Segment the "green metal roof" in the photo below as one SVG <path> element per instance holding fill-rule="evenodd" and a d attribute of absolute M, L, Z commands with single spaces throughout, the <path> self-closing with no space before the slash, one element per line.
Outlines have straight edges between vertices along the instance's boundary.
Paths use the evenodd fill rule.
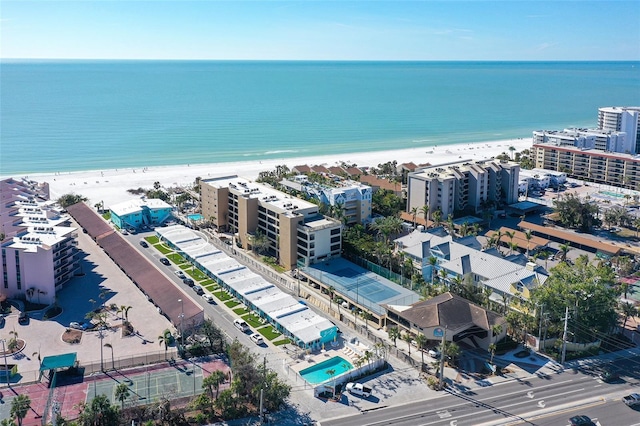
<path fill-rule="evenodd" d="M 67 368 L 75 366 L 77 352 L 75 353 L 70 353 L 52 356 L 48 356 L 43 359 L 40 367 L 40 371 L 43 372 L 47 370 L 52 370 L 62 368 Z"/>

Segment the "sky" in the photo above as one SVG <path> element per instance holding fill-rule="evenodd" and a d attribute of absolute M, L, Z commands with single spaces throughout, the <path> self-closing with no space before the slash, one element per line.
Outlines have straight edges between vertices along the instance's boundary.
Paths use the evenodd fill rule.
<path fill-rule="evenodd" d="M 52 1 L 2 0 L 0 4 L 0 58 L 61 59 L 202 59 L 225 60 L 432 60 L 488 61 L 640 60 L 640 1 L 609 0 L 601 1 L 455 1 L 342 1 L 338 0 L 296 1 L 180 1 L 102 0 Z"/>

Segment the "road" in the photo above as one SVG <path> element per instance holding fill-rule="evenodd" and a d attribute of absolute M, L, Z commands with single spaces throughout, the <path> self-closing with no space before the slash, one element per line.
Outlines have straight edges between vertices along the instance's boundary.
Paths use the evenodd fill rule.
<path fill-rule="evenodd" d="M 629 372 L 619 382 L 607 384 L 598 379 L 591 371 L 578 371 L 568 370 L 563 373 L 507 382 L 479 389 L 451 389 L 435 398 L 405 405 L 382 408 L 343 418 L 321 421 L 322 426 L 394 425 L 403 426 L 460 426 L 471 425 L 475 426 L 518 425 L 567 425 L 569 417 L 580 414 L 589 416 L 602 426 L 640 425 L 640 411 L 629 408 L 620 401 L 623 396 L 640 389 L 637 364 L 640 359 L 636 357 L 615 363 Z"/>

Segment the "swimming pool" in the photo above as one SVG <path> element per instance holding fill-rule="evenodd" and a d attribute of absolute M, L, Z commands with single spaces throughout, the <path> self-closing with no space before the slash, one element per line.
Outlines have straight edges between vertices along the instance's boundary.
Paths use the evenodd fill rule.
<path fill-rule="evenodd" d="M 300 375 L 310 384 L 316 384 L 323 383 L 341 375 L 343 373 L 353 369 L 353 365 L 350 362 L 339 356 L 336 356 L 313 366 L 307 368 L 300 371 Z M 331 375 L 326 372 L 333 369 L 335 374 Z"/>
<path fill-rule="evenodd" d="M 622 194 L 610 191 L 602 190 L 603 191 L 598 191 L 602 194 L 617 198 L 624 198 L 624 194 Z"/>
<path fill-rule="evenodd" d="M 187 217 L 189 220 L 196 221 L 200 220 L 204 217 L 200 214 L 189 214 L 191 215 L 187 215 Z"/>

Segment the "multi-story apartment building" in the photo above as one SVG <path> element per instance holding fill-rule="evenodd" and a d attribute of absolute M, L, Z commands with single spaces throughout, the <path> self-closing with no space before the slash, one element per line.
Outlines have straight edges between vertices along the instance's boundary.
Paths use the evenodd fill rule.
<path fill-rule="evenodd" d="M 415 207 L 419 209 L 426 204 L 432 212 L 440 210 L 445 218 L 456 211 L 472 209 L 476 212 L 486 201 L 503 202 L 510 204 L 516 202 L 518 195 L 518 175 L 520 169 L 518 163 L 496 160 L 475 161 L 466 160 L 457 162 L 444 164 L 421 169 L 408 175 L 407 201 L 407 212 Z"/>
<path fill-rule="evenodd" d="M 534 144 L 532 150 L 534 160 L 537 167 L 552 170 L 562 171 L 576 178 L 617 186 L 640 190 L 640 157 L 636 155 L 606 152 L 601 150 L 561 146 L 546 143 L 544 144 Z"/>
<path fill-rule="evenodd" d="M 622 153 L 633 153 L 635 150 L 635 142 L 631 143 L 626 132 L 615 131 L 600 129 L 565 129 L 562 131 L 533 131 L 533 144 L 547 143 L 559 146 L 577 147 L 583 149 L 594 149 L 611 152 Z"/>
<path fill-rule="evenodd" d="M 372 217 L 372 195 L 373 191 L 371 187 L 355 181 L 347 180 L 336 182 L 336 186 L 323 185 L 313 182 L 308 182 L 306 175 L 296 175 L 293 181 L 283 180 L 281 184 L 296 190 L 302 192 L 328 206 L 336 207 L 340 209 L 343 220 L 346 225 L 352 225 L 358 223 L 366 224 L 370 222 Z"/>
<path fill-rule="evenodd" d="M 0 209 L 0 215 L 4 237 L 1 243 L 1 257 L 0 270 L 2 278 L 0 293 L 9 298 L 21 298 L 35 303 L 50 304 L 55 300 L 56 290 L 62 288 L 63 284 L 70 280 L 79 268 L 76 252 L 76 229 L 71 227 L 68 216 L 60 214 L 48 200 L 48 191 L 46 185 L 40 185 L 34 182 L 6 179 L 0 183 L 2 202 Z"/>
<path fill-rule="evenodd" d="M 640 107 L 604 107 L 598 109 L 598 128 L 614 132 L 625 132 L 627 136 L 629 148 L 628 153 L 635 154 L 640 154 Z M 627 153 L 627 150 L 624 150 L 619 152 Z"/>
<path fill-rule="evenodd" d="M 321 215 L 317 205 L 288 195 L 269 187 L 252 182 L 237 176 L 227 176 L 218 178 L 204 179 L 200 181 L 202 215 L 214 224 L 218 229 L 234 233 L 241 247 L 250 247 L 254 236 L 259 233 L 265 236 L 269 242 L 269 252 L 277 258 L 282 266 L 288 269 L 294 268 L 299 263 L 307 265 L 332 257 L 341 255 L 341 222 Z"/>

